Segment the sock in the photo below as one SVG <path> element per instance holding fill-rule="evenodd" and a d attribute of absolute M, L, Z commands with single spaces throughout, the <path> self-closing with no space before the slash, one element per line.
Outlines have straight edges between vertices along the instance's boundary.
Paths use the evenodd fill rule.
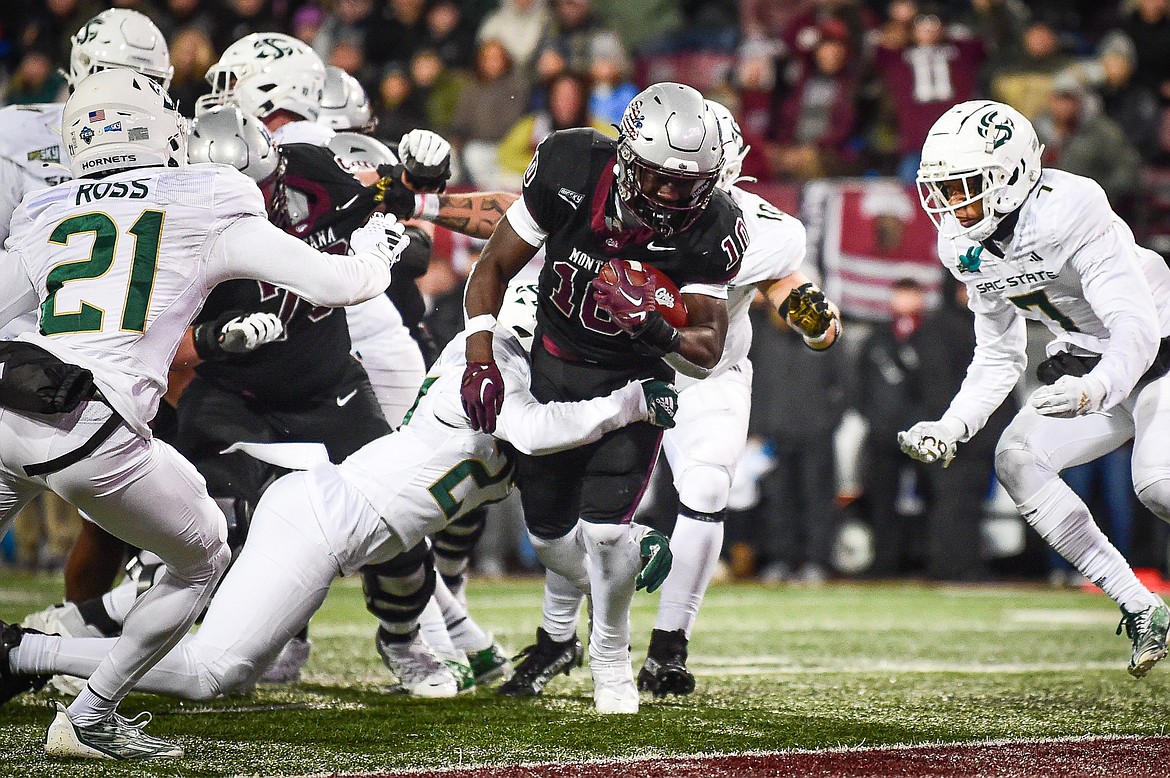
<path fill-rule="evenodd" d="M 1018 507 L 1022 515 L 1050 546 L 1126 611 L 1132 613 L 1139 612 L 1158 602 L 1155 596 L 1141 584 L 1124 558 L 1095 524 L 1086 506 L 1062 480 L 1055 478 L 1034 495 Z"/>
<path fill-rule="evenodd" d="M 666 631 L 682 630 L 689 639 L 707 588 L 716 569 L 723 542 L 724 526 L 721 521 L 701 521 L 680 514 L 670 541 L 673 560 L 670 572 L 662 587 L 655 629 Z"/>
<path fill-rule="evenodd" d="M 55 645 L 62 639 L 54 635 L 45 635 L 27 633 L 21 636 L 21 643 L 10 650 L 8 656 L 9 668 L 12 672 L 20 674 L 52 674 L 57 671 L 51 667 L 50 662 L 55 650 Z"/>
<path fill-rule="evenodd" d="M 582 529 L 588 560 L 588 571 L 593 607 L 593 626 L 589 648 L 591 663 L 611 664 L 629 661 L 630 606 L 634 591 L 634 579 L 640 567 L 639 545 L 634 542 L 629 525 L 586 524 Z"/>
<path fill-rule="evenodd" d="M 441 610 L 447 633 L 455 647 L 465 653 L 473 653 L 486 649 L 492 645 L 493 638 L 482 629 L 470 616 L 466 608 L 448 588 L 443 578 L 439 577 L 436 582 L 435 600 Z"/>
<path fill-rule="evenodd" d="M 425 640 L 430 647 L 439 658 L 444 660 L 453 659 L 466 662 L 466 657 L 464 653 L 456 649 L 448 633 L 442 612 L 433 596 L 427 604 L 419 618 L 419 629 Z"/>
<path fill-rule="evenodd" d="M 109 700 L 93 692 L 87 684 L 80 694 L 68 707 L 69 718 L 75 725 L 83 727 L 90 726 L 99 722 L 111 715 L 116 710 L 117 701 Z"/>
<path fill-rule="evenodd" d="M 576 635 L 580 606 L 584 596 L 580 590 L 558 573 L 548 570 L 546 574 L 542 621 L 541 627 L 552 639 L 561 642 L 569 640 Z"/>

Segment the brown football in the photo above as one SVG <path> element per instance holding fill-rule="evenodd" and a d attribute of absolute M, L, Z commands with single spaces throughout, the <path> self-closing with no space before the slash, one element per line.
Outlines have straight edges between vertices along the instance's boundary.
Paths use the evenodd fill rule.
<path fill-rule="evenodd" d="M 672 280 L 656 267 L 633 260 L 616 259 L 605 263 L 599 273 L 600 279 L 607 284 L 621 287 L 631 291 L 643 287 L 650 276 L 655 279 L 654 303 L 656 308 L 667 322 L 677 328 L 686 326 L 688 318 L 687 309 L 678 289 Z"/>

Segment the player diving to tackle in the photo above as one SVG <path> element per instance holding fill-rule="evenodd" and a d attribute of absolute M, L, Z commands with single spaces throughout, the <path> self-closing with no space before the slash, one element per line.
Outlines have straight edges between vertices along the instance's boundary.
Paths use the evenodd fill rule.
<path fill-rule="evenodd" d="M 67 709 L 59 704 L 45 746 L 51 755 L 108 758 L 181 757 L 181 748 L 145 734 L 143 721 L 122 718 L 117 704 L 151 666 L 182 637 L 203 608 L 228 563 L 225 520 L 194 468 L 168 445 L 152 437 L 148 426 L 166 389 L 168 367 L 187 328 L 216 284 L 232 278 L 262 279 L 292 289 L 319 304 L 344 306 L 381 293 L 406 240 L 392 218 L 380 218 L 359 231 L 352 256 L 324 256 L 269 224 L 260 193 L 249 179 L 227 166 L 186 165 L 185 124 L 161 86 L 138 72 L 112 68 L 85 77 L 65 105 L 62 131 L 75 180 L 28 194 L 16 211 L 0 272 L 0 325 L 27 311 L 39 308 L 38 331 L 23 334 L 5 350 L 37 346 L 66 363 L 89 370 L 100 394 L 87 393 L 76 407 L 49 414 L 24 408 L 0 408 L 0 523 L 5 524 L 36 494 L 50 489 L 70 501 L 111 534 L 162 557 L 168 570 L 128 614 L 122 633 L 93 667 L 89 683 Z M 4 669 L 0 674 L 8 693 L 37 686 L 39 679 L 16 679 Z M 19 643 L 20 631 L 0 629 L 0 652 Z M 13 370 L 5 370 L 7 383 L 14 384 Z"/>
<path fill-rule="evenodd" d="M 963 384 L 940 420 L 920 422 L 897 436 L 903 451 L 918 461 L 949 463 L 960 444 L 975 435 L 1014 387 L 1026 365 L 1025 319 L 1042 322 L 1054 336 L 1036 375 L 1045 385 L 1035 391 L 999 440 L 995 457 L 996 474 L 1024 518 L 1051 546 L 1119 605 L 1133 649 L 1128 672 L 1139 679 L 1165 656 L 1170 609 L 1138 580 L 1126 561 L 1095 524 L 1086 505 L 1058 476 L 1063 469 L 1096 459 L 1134 438 L 1132 473 L 1134 490 L 1142 503 L 1164 520 L 1170 520 L 1170 459 L 1166 452 L 1170 413 L 1170 270 L 1158 254 L 1137 245 L 1128 226 L 1113 212 L 1101 187 L 1090 179 L 1041 166 L 1042 147 L 1029 120 L 1011 107 L 991 101 L 971 101 L 954 106 L 933 125 L 924 144 L 918 176 L 921 203 L 939 229 L 938 254 L 952 275 L 966 285 L 975 319 L 976 350 Z"/>
<path fill-rule="evenodd" d="M 510 388 L 493 435 L 473 430 L 460 399 L 466 337 L 453 340 L 430 371 L 402 428 L 364 446 L 338 466 L 326 463 L 279 478 L 263 495 L 253 517 L 249 539 L 215 594 L 199 631 L 188 637 L 137 680 L 135 689 L 200 700 L 248 688 L 292 635 L 298 632 L 322 603 L 333 580 L 411 548 L 451 520 L 479 506 L 503 499 L 512 490 L 516 451 L 538 456 L 593 442 L 619 427 L 642 421 L 669 428 L 674 390 L 662 381 L 632 382 L 603 396 L 581 402 L 539 403 L 528 389 L 531 370 L 527 351 L 535 328 L 536 288 L 518 285 L 510 288 L 493 335 L 497 363 Z M 105 638 L 66 638 L 26 633 L 0 622 L 6 639 L 0 652 L 0 702 L 27 688 L 30 676 L 60 673 L 86 676 L 95 671 L 115 641 Z M 636 528 L 654 550 L 639 574 L 639 584 L 656 589 L 670 569 L 667 539 L 646 527 Z"/>

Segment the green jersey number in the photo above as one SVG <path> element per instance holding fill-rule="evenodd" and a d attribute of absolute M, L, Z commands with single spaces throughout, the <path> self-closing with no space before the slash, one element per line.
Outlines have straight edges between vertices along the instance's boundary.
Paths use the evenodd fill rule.
<path fill-rule="evenodd" d="M 74 235 L 92 233 L 94 237 L 89 256 L 84 259 L 61 263 L 50 270 L 46 280 L 47 296 L 41 307 L 41 333 L 47 335 L 102 331 L 106 312 L 101 308 L 83 300 L 75 312 L 58 312 L 56 305 L 56 296 L 66 283 L 102 277 L 109 271 L 114 262 L 119 232 L 118 227 L 107 214 L 91 213 L 64 219 L 52 232 L 48 242 L 65 246 Z M 134 237 L 134 247 L 121 324 L 122 331 L 143 332 L 155 281 L 164 215 L 162 211 L 144 210 L 128 231 Z"/>
<path fill-rule="evenodd" d="M 464 480 L 471 479 L 476 489 L 484 489 L 510 479 L 514 468 L 514 464 L 510 456 L 497 474 L 490 474 L 482 462 L 474 459 L 464 460 L 450 470 L 430 487 L 429 491 L 448 520 L 452 519 L 458 512 L 465 501 L 455 497 L 454 491 Z"/>
<path fill-rule="evenodd" d="M 1067 332 L 1081 332 L 1075 323 L 1055 306 L 1048 297 L 1045 291 L 1041 290 L 1022 295 L 1012 296 L 1008 298 L 1018 307 L 1022 309 L 1036 308 L 1051 319 L 1055 321 Z"/>

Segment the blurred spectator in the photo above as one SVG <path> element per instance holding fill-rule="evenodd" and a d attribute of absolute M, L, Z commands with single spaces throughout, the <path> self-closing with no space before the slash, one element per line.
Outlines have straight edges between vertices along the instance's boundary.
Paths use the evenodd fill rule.
<path fill-rule="evenodd" d="M 105 9 L 106 5 L 98 0 L 44 0 L 44 2 L 22 4 L 24 13 L 19 35 L 15 39 L 17 50 L 22 52 L 37 48 L 49 57 L 53 66 L 67 68 L 71 49 L 70 39 L 89 20 Z"/>
<path fill-rule="evenodd" d="M 850 73 L 856 77 L 862 75 L 868 65 L 868 44 L 869 33 L 877 28 L 877 20 L 871 11 L 856 0 L 816 0 L 813 7 L 798 15 L 789 22 L 782 35 L 788 57 L 798 65 L 808 61 L 814 54 L 824 36 L 829 35 L 843 41 L 852 58 L 846 63 Z"/>
<path fill-rule="evenodd" d="M 540 46 L 550 31 L 553 19 L 545 0 L 503 0 L 501 6 L 486 17 L 477 34 L 477 40 L 481 43 L 490 40 L 497 40 L 504 46 L 516 69 L 531 79 L 535 74 L 535 60 Z"/>
<path fill-rule="evenodd" d="M 359 37 L 345 36 L 335 41 L 331 49 L 324 58 L 325 64 L 339 67 L 347 73 L 363 81 L 367 79 L 366 65 L 364 55 L 364 47 Z"/>
<path fill-rule="evenodd" d="M 796 83 L 788 97 L 780 106 L 772 126 L 772 142 L 766 150 L 772 176 L 800 181 L 847 173 L 854 155 L 849 146 L 856 125 L 855 82 L 847 71 L 849 55 L 844 30 L 838 27 L 838 33 L 820 35 L 807 73 Z"/>
<path fill-rule="evenodd" d="M 627 49 L 643 55 L 650 55 L 677 50 L 689 44 L 686 40 L 676 40 L 675 35 L 683 31 L 687 9 L 706 5 L 709 0 L 640 0 L 633 2 L 626 0 L 591 0 L 594 13 L 619 34 Z M 731 6 L 733 11 L 731 18 L 733 25 L 737 18 L 732 0 L 715 0 L 711 5 L 720 6 Z M 699 40 L 700 45 L 691 47 L 703 48 Z"/>
<path fill-rule="evenodd" d="M 452 122 L 450 139 L 459 152 L 467 183 L 478 188 L 498 188 L 499 184 L 499 143 L 525 112 L 529 99 L 529 87 L 524 77 L 513 65 L 506 48 L 500 40 L 486 39 L 478 47 L 473 81 L 461 96 L 456 106 Z"/>
<path fill-rule="evenodd" d="M 12 104 L 48 103 L 63 101 L 67 95 L 65 79 L 55 66 L 51 54 L 40 48 L 33 48 L 24 53 L 8 83 L 6 102 Z"/>
<path fill-rule="evenodd" d="M 548 88 L 547 109 L 527 114 L 508 132 L 499 144 L 498 162 L 503 185 L 519 189 L 522 176 L 532 159 L 538 144 L 551 132 L 578 127 L 591 127 L 611 137 L 616 137 L 616 131 L 614 127 L 592 117 L 589 113 L 587 83 L 582 79 L 567 72 L 554 78 Z"/>
<path fill-rule="evenodd" d="M 932 579 L 950 581 L 977 581 L 987 576 L 980 555 L 981 543 L 980 525 L 984 502 L 992 484 L 995 450 L 999 437 L 1015 415 L 1016 401 L 1010 395 L 984 426 L 961 450 L 948 467 L 922 468 L 918 471 L 926 486 L 927 575 Z M 973 357 L 975 347 L 974 316 L 967 306 L 967 287 L 946 274 L 942 305 L 925 319 L 915 341 L 920 363 L 919 379 L 922 419 L 940 419 L 960 387 Z"/>
<path fill-rule="evenodd" d="M 769 582 L 784 580 L 809 583 L 821 582 L 828 576 L 830 551 L 836 528 L 834 433 L 844 412 L 844 352 L 836 348 L 817 353 L 805 346 L 799 334 L 791 330 L 771 305 L 754 306 L 751 315 L 754 335 L 750 354 L 754 369 L 750 434 L 765 441 L 775 458 L 775 467 L 761 478 L 761 498 L 752 522 L 757 557 L 762 563 L 759 577 Z M 794 400 L 800 405 L 797 412 L 777 412 L 784 408 L 793 409 Z"/>
<path fill-rule="evenodd" d="M 445 136 L 449 135 L 457 106 L 468 85 L 468 79 L 459 71 L 446 67 L 441 59 L 433 49 L 423 49 L 416 52 L 410 62 L 410 75 L 415 90 L 419 92 L 425 102 L 428 125 L 434 131 Z"/>
<path fill-rule="evenodd" d="M 1102 186 L 1115 210 L 1124 213 L 1126 200 L 1134 192 L 1139 180 L 1140 156 L 1119 125 L 1102 113 L 1096 96 L 1088 94 L 1078 79 L 1070 73 L 1064 73 L 1055 79 L 1046 109 L 1035 118 L 1034 123 L 1038 137 L 1045 146 L 1042 164 L 1094 179 Z"/>
<path fill-rule="evenodd" d="M 1023 36 L 1023 55 L 1017 64 L 1003 67 L 991 76 L 991 90 L 993 99 L 1009 104 L 1031 120 L 1045 107 L 1052 87 L 1052 81 L 1055 74 L 1070 64 L 1069 58 L 1062 52 L 1060 40 L 1056 32 L 1046 21 L 1038 20 L 1029 24 Z"/>
<path fill-rule="evenodd" d="M 372 20 L 366 38 L 366 58 L 368 62 L 377 65 L 393 62 L 408 64 L 418 50 L 426 45 L 428 37 L 425 15 L 427 0 L 383 0 L 383 4 Z"/>
<path fill-rule="evenodd" d="M 205 79 L 206 72 L 218 59 L 208 35 L 202 27 L 194 26 L 179 30 L 170 43 L 170 55 L 174 73 L 169 92 L 177 102 L 181 112 L 189 118 L 194 118 L 194 109 L 198 98 L 210 91 L 210 86 Z"/>
<path fill-rule="evenodd" d="M 165 4 L 166 12 L 157 15 L 155 21 L 160 30 L 168 41 L 172 40 L 182 29 L 193 26 L 199 26 L 209 38 L 215 28 L 215 21 L 213 12 L 209 7 L 211 0 L 167 0 Z"/>
<path fill-rule="evenodd" d="M 553 78 L 563 72 L 586 77 L 590 74 L 593 60 L 602 57 L 621 62 L 628 62 L 628 55 L 619 36 L 591 11 L 590 0 L 554 0 L 555 23 L 551 34 L 543 43 L 537 62 L 537 73 L 542 82 L 549 84 Z"/>
<path fill-rule="evenodd" d="M 1024 56 L 1023 44 L 1024 34 L 1031 16 L 1028 6 L 1021 0 L 971 0 L 970 8 L 960 10 L 957 21 L 969 30 L 986 45 L 989 55 L 987 69 L 997 71 L 1018 63 Z M 986 74 L 982 81 L 987 86 Z"/>
<path fill-rule="evenodd" d="M 425 96 L 416 90 L 408 74 L 400 64 L 387 65 L 378 87 L 378 122 L 377 136 L 395 149 L 403 135 L 415 128 L 429 128 L 429 122 L 426 111 Z"/>
<path fill-rule="evenodd" d="M 899 495 L 906 488 L 907 477 L 919 471 L 914 461 L 902 454 L 896 435 L 922 418 L 921 361 L 919 350 L 922 338 L 918 333 L 926 312 L 926 299 L 923 287 L 913 279 L 901 279 L 893 285 L 890 305 L 893 317 L 888 324 L 875 326 L 860 347 L 852 405 L 869 424 L 862 453 L 862 484 L 874 536 L 874 561 L 869 573 L 877 578 L 898 574 L 906 560 L 906 541 L 902 519 L 897 510 Z"/>
<path fill-rule="evenodd" d="M 311 43 L 314 49 L 322 58 L 328 60 L 337 42 L 348 41 L 365 47 L 369 30 L 373 22 L 374 8 L 374 0 L 338 0 L 333 5 L 332 12 L 325 17 Z M 303 6 L 294 18 L 294 24 L 297 17 L 314 6 Z"/>
<path fill-rule="evenodd" d="M 879 56 L 883 50 L 901 51 L 912 44 L 912 31 L 914 19 L 918 15 L 919 9 L 915 0 L 892 0 L 887 8 L 887 19 L 878 30 L 877 39 L 878 48 L 876 52 Z"/>
<path fill-rule="evenodd" d="M 898 33 L 887 25 L 884 36 L 875 53 L 875 67 L 885 86 L 885 93 L 892 104 L 897 125 L 897 151 L 900 157 L 898 174 L 903 180 L 914 181 L 916 174 L 922 145 L 932 124 L 954 104 L 976 97 L 978 72 L 986 54 L 982 42 L 976 39 L 955 39 L 945 34 L 942 22 L 937 15 L 919 13 L 911 21 L 909 44 L 899 49 L 888 44 L 897 42 Z M 907 3 L 896 4 L 902 12 Z"/>
<path fill-rule="evenodd" d="M 474 49 L 475 30 L 468 25 L 464 19 L 459 5 L 452 0 L 439 0 L 431 5 L 426 15 L 426 21 L 429 38 L 429 46 L 435 49 L 442 60 L 447 67 L 467 68 L 471 66 Z"/>
<path fill-rule="evenodd" d="M 1061 478 L 1090 509 L 1108 538 L 1122 555 L 1129 559 L 1135 512 L 1131 461 L 1133 449 L 1132 441 L 1094 460 L 1062 471 Z M 1048 579 L 1051 585 L 1077 587 L 1087 581 L 1070 563 L 1051 549 L 1049 553 L 1050 569 Z M 1094 504 L 1099 496 L 1105 511 L 1094 510 Z"/>
<path fill-rule="evenodd" d="M 82 519 L 76 509 L 54 493 L 43 493 L 17 514 L 13 524 L 16 549 L 16 562 L 22 569 L 59 572 L 63 567 L 70 550 L 80 531 Z"/>
<path fill-rule="evenodd" d="M 257 32 L 286 32 L 286 27 L 277 16 L 273 14 L 266 0 L 224 0 L 220 11 L 216 16 L 216 28 L 211 37 L 218 52 L 222 53 L 231 44 L 249 34 Z"/>
<path fill-rule="evenodd" d="M 299 40 L 313 46 L 326 20 L 327 16 L 323 9 L 314 3 L 307 3 L 301 7 L 293 14 L 292 21 L 291 34 Z"/>
<path fill-rule="evenodd" d="M 1159 120 L 1159 106 L 1157 97 L 1151 89 L 1135 79 L 1136 53 L 1132 41 L 1122 33 L 1114 32 L 1102 40 L 1098 52 L 1100 73 L 1097 90 L 1101 98 L 1105 114 L 1120 126 L 1123 132 L 1146 161 L 1153 161 L 1160 153 L 1157 136 Z"/>
<path fill-rule="evenodd" d="M 1136 51 L 1136 67 L 1135 76 L 1138 82 L 1150 88 L 1159 98 L 1163 104 L 1170 104 L 1170 0 L 1136 0 L 1133 9 L 1125 19 L 1122 28 L 1134 43 Z"/>
<path fill-rule="evenodd" d="M 595 119 L 606 124 L 618 124 L 622 114 L 632 98 L 640 91 L 630 78 L 628 62 L 612 58 L 608 55 L 595 57 L 589 77 L 592 85 L 589 100 L 589 109 Z"/>

